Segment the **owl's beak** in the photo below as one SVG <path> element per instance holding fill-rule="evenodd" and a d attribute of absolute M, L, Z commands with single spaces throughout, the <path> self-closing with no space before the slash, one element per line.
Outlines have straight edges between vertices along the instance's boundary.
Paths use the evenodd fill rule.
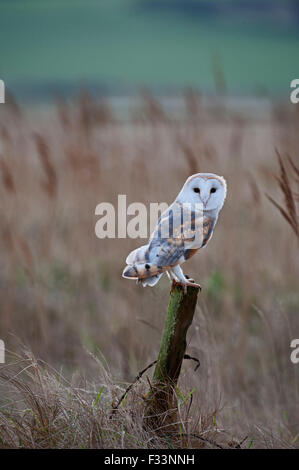
<path fill-rule="evenodd" d="M 206 207 L 207 203 L 208 203 L 209 197 L 205 199 L 202 199 L 200 196 L 200 199 L 204 207 Z"/>

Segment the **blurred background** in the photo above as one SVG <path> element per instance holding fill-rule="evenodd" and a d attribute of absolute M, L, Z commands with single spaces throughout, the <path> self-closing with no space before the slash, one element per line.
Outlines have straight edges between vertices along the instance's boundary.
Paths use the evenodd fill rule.
<path fill-rule="evenodd" d="M 146 241 L 126 239 L 100 240 L 95 237 L 95 206 L 101 202 L 117 203 L 117 194 L 127 194 L 127 202 L 172 202 L 188 176 L 198 172 L 211 172 L 225 176 L 229 193 L 210 244 L 187 263 L 186 272 L 202 284 L 195 318 L 189 333 L 187 353 L 199 358 L 202 365 L 195 374 L 191 364 L 184 364 L 179 385 L 186 394 L 195 389 L 189 415 L 192 430 L 203 435 L 248 437 L 246 447 L 297 447 L 299 431 L 298 367 L 290 362 L 290 341 L 299 335 L 298 234 L 266 196 L 270 196 L 296 219 L 299 148 L 299 107 L 290 103 L 290 81 L 298 76 L 299 24 L 299 3 L 294 0 L 71 0 L 0 0 L 0 77 L 6 83 L 6 103 L 0 105 L 0 338 L 4 340 L 8 351 L 20 351 L 24 344 L 38 358 L 60 371 L 74 386 L 87 387 L 80 377 L 101 381 L 90 354 L 96 356 L 112 379 L 102 392 L 114 400 L 141 370 L 157 357 L 169 296 L 169 283 L 165 276 L 153 290 L 121 278 L 127 253 Z M 42 446 L 40 437 L 25 438 L 24 430 L 18 437 L 14 420 L 4 421 L 12 441 L 2 435 L 0 443 L 13 442 L 17 445 Z M 0 397 L 3 408 L 22 410 L 33 406 L 11 389 Z M 58 445 L 91 446 L 83 440 L 90 433 L 79 427 L 75 438 L 57 437 Z M 105 446 L 127 446 L 130 441 L 114 440 L 112 444 L 108 435 Z M 140 395 L 123 410 L 123 414 L 140 400 Z M 50 396 L 60 397 L 60 387 Z M 56 419 L 48 417 L 55 429 Z"/>
<path fill-rule="evenodd" d="M 225 92 L 229 94 L 282 96 L 287 98 L 289 82 L 296 76 L 299 41 L 299 8 L 297 0 L 72 0 L 25 0 L 0 0 L 0 75 L 14 94 L 23 99 L 43 100 L 58 93 L 68 97 L 84 85 L 97 93 L 121 96 L 134 95 L 141 85 L 151 87 L 155 92 L 165 95 L 176 94 L 186 87 L 192 87 L 208 93 Z"/>

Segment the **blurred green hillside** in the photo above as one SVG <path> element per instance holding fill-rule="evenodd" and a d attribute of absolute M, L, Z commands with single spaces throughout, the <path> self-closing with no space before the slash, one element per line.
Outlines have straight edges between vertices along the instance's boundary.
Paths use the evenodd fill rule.
<path fill-rule="evenodd" d="M 283 0 L 229 0 L 71 0 L 0 0 L 0 76 L 15 94 L 43 96 L 50 92 L 68 93 L 79 84 L 88 84 L 105 93 L 129 94 L 143 84 L 158 92 L 169 93 L 177 89 L 191 86 L 207 92 L 226 91 L 231 94 L 289 94 L 289 82 L 298 75 L 299 23 L 298 2 Z"/>

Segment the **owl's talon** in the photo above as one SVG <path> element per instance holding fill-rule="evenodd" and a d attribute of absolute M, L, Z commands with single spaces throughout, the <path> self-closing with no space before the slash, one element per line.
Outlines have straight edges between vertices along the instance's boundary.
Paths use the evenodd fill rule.
<path fill-rule="evenodd" d="M 198 288 L 200 291 L 202 290 L 200 285 L 194 282 L 196 281 L 192 280 L 191 282 L 187 282 L 185 285 L 187 286 L 194 287 Z"/>
<path fill-rule="evenodd" d="M 184 275 L 184 276 L 188 282 L 195 283 L 195 280 L 194 279 L 189 277 L 189 275 L 185 274 Z"/>
<path fill-rule="evenodd" d="M 179 282 L 174 280 L 173 282 L 171 292 L 175 285 L 178 285 L 182 287 L 185 295 L 187 294 L 187 288 L 188 286 L 192 287 L 196 287 L 197 288 L 201 291 L 201 286 L 193 281 L 194 282 Z"/>

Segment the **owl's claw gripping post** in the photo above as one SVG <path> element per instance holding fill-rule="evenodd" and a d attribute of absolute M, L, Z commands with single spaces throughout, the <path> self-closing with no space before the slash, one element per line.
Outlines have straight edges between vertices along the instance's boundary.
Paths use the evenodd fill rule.
<path fill-rule="evenodd" d="M 201 287 L 200 285 L 196 283 L 192 280 L 191 282 L 186 282 L 188 283 L 184 284 L 184 292 L 187 293 L 187 286 L 194 287 L 198 288 L 201 292 Z"/>
<path fill-rule="evenodd" d="M 201 286 L 198 284 L 194 282 L 182 282 L 173 280 L 172 287 L 171 291 L 176 285 L 182 286 L 185 296 L 187 293 L 187 288 L 188 286 L 193 287 L 195 287 L 201 290 Z"/>

